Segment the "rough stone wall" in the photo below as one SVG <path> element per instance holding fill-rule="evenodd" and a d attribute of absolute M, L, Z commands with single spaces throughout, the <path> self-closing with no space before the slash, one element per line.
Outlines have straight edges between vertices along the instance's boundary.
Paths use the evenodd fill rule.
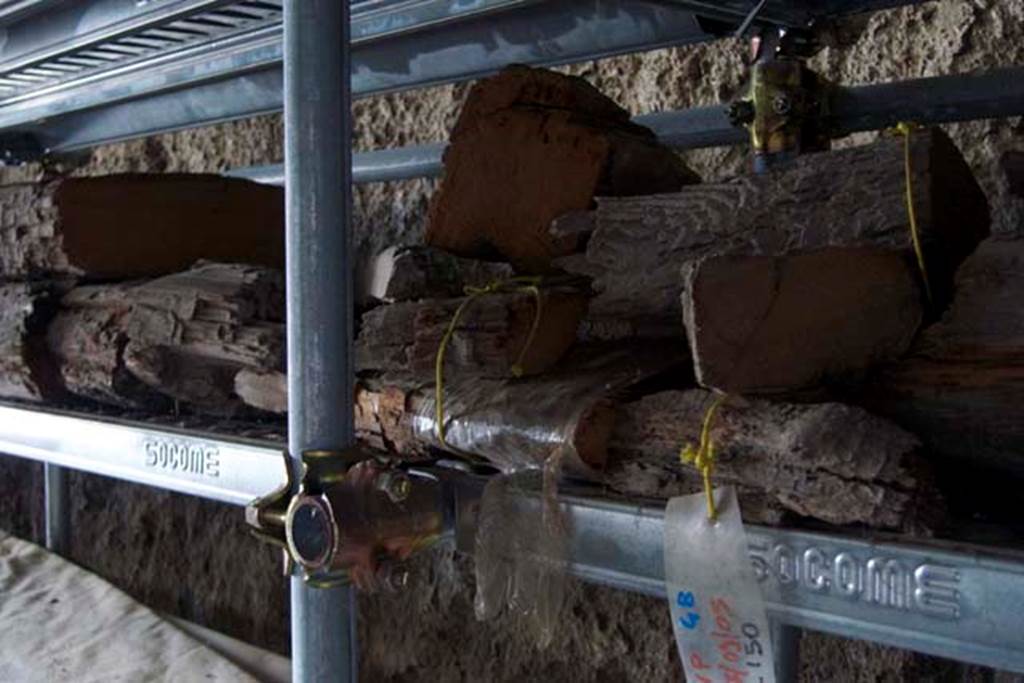
<path fill-rule="evenodd" d="M 402 595 L 360 598 L 363 679 L 369 681 L 562 681 L 654 681 L 682 679 L 665 606 L 661 601 L 591 586 L 574 586 L 564 625 L 549 648 L 538 652 L 530 635 L 511 619 L 478 624 L 473 617 L 471 575 L 467 563 L 440 549 L 414 564 L 412 585 Z M 73 478 L 74 558 L 152 605 L 282 652 L 287 648 L 287 593 L 275 553 L 244 533 L 240 510 L 80 474 Z M 824 76 L 842 84 L 855 84 L 960 72 L 1024 62 L 1024 0 L 945 0 L 884 12 L 857 23 L 861 36 L 842 50 L 827 50 L 813 61 Z M 733 97 L 741 88 L 743 46 L 732 40 L 714 44 L 658 51 L 573 66 L 568 71 L 584 76 L 635 113 L 711 104 Z M 210 171 L 282 160 L 281 117 L 268 116 L 101 148 L 76 173 L 91 174 L 125 171 Z M 802 679 L 810 681 L 964 680 L 980 675 L 936 660 L 877 646 L 812 634 L 803 639 Z M 455 85 L 358 101 L 356 105 L 355 145 L 359 150 L 443 140 L 455 119 L 467 85 Z M 354 196 L 359 249 L 365 254 L 391 242 L 419 240 L 432 180 L 358 186 Z M 1009 199 L 996 165 L 1003 150 L 1024 147 L 1019 119 L 949 126 L 992 200 L 997 232 L 1021 234 L 1023 206 Z M 0 460 L 0 526 L 26 535 L 39 529 L 38 503 L 24 492 L 42 481 L 35 466 Z M 712 149 L 686 153 L 688 162 L 707 179 L 732 175 L 745 165 L 742 149 Z M 33 175 L 35 169 L 20 169 L 7 177 Z"/>

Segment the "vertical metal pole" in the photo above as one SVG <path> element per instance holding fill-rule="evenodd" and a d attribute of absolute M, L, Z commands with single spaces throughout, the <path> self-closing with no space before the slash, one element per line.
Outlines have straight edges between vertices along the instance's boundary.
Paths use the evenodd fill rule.
<path fill-rule="evenodd" d="M 783 624 L 778 619 L 770 619 L 772 642 L 772 649 L 776 662 L 776 680 L 782 683 L 788 683 L 797 681 L 799 677 L 799 647 L 801 636 L 800 628 Z"/>
<path fill-rule="evenodd" d="M 45 544 L 48 549 L 60 555 L 67 556 L 69 548 L 69 532 L 70 518 L 68 485 L 66 469 L 55 465 L 44 464 L 44 510 Z"/>
<path fill-rule="evenodd" d="M 351 358 L 352 312 L 350 206 L 350 126 L 349 0 L 286 0 L 284 7 L 284 69 L 287 284 L 287 308 L 289 444 L 294 474 L 300 474 L 299 454 L 308 449 L 342 449 L 353 444 L 353 382 Z M 357 644 L 354 623 L 355 595 L 348 586 L 320 589 L 310 588 L 297 576 L 291 578 L 291 638 L 294 682 L 355 681 Z"/>

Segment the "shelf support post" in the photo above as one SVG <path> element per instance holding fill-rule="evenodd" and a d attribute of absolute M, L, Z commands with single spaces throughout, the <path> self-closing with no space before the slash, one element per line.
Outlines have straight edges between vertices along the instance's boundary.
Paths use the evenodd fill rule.
<path fill-rule="evenodd" d="M 69 507 L 68 472 L 65 468 L 47 463 L 44 466 L 44 523 L 45 545 L 50 551 L 63 556 L 67 556 L 69 551 L 69 538 L 70 512 Z"/>
<path fill-rule="evenodd" d="M 799 648 L 801 636 L 801 632 L 799 628 L 784 623 L 776 618 L 771 618 L 770 622 L 773 650 L 775 656 L 776 674 L 776 680 L 782 683 L 789 683 L 799 680 Z"/>
<path fill-rule="evenodd" d="M 289 417 L 288 428 L 293 483 L 301 481 L 301 454 L 308 450 L 343 450 L 353 443 L 353 380 L 351 359 L 352 319 L 350 200 L 351 162 L 350 129 L 349 3 L 336 0 L 286 0 L 284 7 L 284 65 L 287 329 Z M 291 629 L 293 681 L 356 681 L 355 593 L 349 585 L 315 589 L 295 573 L 291 578 Z"/>

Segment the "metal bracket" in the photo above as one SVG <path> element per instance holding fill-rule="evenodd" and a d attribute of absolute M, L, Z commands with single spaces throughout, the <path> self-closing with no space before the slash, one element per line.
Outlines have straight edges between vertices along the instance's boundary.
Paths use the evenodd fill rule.
<path fill-rule="evenodd" d="M 246 521 L 258 537 L 281 548 L 285 557 L 285 569 L 289 574 L 298 564 L 307 583 L 320 588 L 351 581 L 363 590 L 396 589 L 404 585 L 405 574 L 400 565 L 412 554 L 429 545 L 443 534 L 450 515 L 445 514 L 445 499 L 441 484 L 436 478 L 421 474 L 412 476 L 392 460 L 377 458 L 358 448 L 343 451 L 313 450 L 302 453 L 302 478 L 298 485 L 292 479 L 271 493 L 252 502 L 246 509 Z"/>
<path fill-rule="evenodd" d="M 813 35 L 803 30 L 780 29 L 776 32 L 755 36 L 752 40 L 752 59 L 750 86 L 746 96 L 730 105 L 727 113 L 732 125 L 746 127 L 750 133 L 754 171 L 759 173 L 786 162 L 803 153 L 828 150 L 830 143 L 827 125 L 829 118 L 830 86 L 806 65 L 806 58 L 814 53 L 818 47 Z"/>

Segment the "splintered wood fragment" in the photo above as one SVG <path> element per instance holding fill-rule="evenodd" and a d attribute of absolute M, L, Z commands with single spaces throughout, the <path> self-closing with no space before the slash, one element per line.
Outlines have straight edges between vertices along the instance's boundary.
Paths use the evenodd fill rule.
<path fill-rule="evenodd" d="M 566 254 L 567 244 L 548 233 L 552 221 L 569 211 L 589 209 L 596 195 L 625 195 L 674 190 L 697 179 L 672 151 L 660 145 L 651 131 L 629 122 L 627 113 L 580 78 L 518 66 L 508 68 L 492 78 L 482 80 L 472 87 L 444 155 L 445 176 L 430 206 L 426 243 L 462 256 L 478 258 L 504 257 L 522 272 L 547 272 L 552 258 Z"/>
<path fill-rule="evenodd" d="M 675 193 L 645 197 L 599 198 L 586 253 L 557 261 L 563 269 L 592 277 L 596 293 L 588 315 L 593 329 L 610 333 L 681 334 L 683 270 L 710 256 L 779 257 L 837 247 L 877 248 L 898 251 L 914 264 L 911 233 L 906 205 L 903 138 L 884 137 L 870 145 L 801 156 L 789 168 L 766 174 L 744 176 L 731 181 L 688 186 Z M 933 292 L 939 307 L 948 300 L 955 268 L 989 232 L 989 213 L 986 199 L 961 154 L 944 133 L 935 129 L 914 132 L 910 140 L 912 187 L 919 231 Z"/>
<path fill-rule="evenodd" d="M 124 349 L 128 341 L 125 329 L 131 310 L 125 285 L 89 286 L 75 288 L 61 299 L 60 310 L 47 330 L 47 346 L 58 362 L 61 378 L 69 391 L 78 396 L 123 407 L 159 410 L 167 408 L 170 403 L 168 399 L 146 386 L 125 369 L 123 359 Z"/>
<path fill-rule="evenodd" d="M 921 436 L 930 452 L 951 460 L 998 467 L 1007 470 L 1024 471 L 1024 281 L 1024 240 L 991 239 L 984 242 L 958 270 L 954 302 L 940 321 L 923 330 L 907 358 L 885 367 L 867 388 L 865 403 L 872 411 L 888 416 Z"/>
<path fill-rule="evenodd" d="M 152 276 L 182 270 L 201 258 L 242 261 L 283 268 L 283 194 L 282 189 L 214 175 L 156 174 L 126 174 L 84 178 L 62 178 L 39 183 L 0 186 L 0 203 L 3 207 L 3 219 L 0 223 L 0 275 L 7 278 L 74 277 L 107 280 Z"/>
<path fill-rule="evenodd" d="M 554 219 L 549 228 L 548 232 L 554 243 L 556 251 L 560 253 L 571 254 L 583 251 L 594 229 L 594 211 L 571 211 Z"/>
<path fill-rule="evenodd" d="M 242 368 L 236 375 L 234 381 L 234 389 L 239 398 L 247 405 L 262 411 L 282 415 L 286 414 L 288 409 L 287 378 L 284 372 L 276 370 L 261 370 L 250 368 Z"/>
<path fill-rule="evenodd" d="M 919 530 L 933 528 L 943 514 L 939 497 L 923 461 L 916 455 L 920 445 L 916 437 L 889 422 L 859 408 L 838 404 L 791 404 L 731 398 L 718 407 L 709 430 L 715 453 L 713 476 L 715 484 L 733 484 L 744 490 L 760 492 L 760 510 L 778 507 L 793 514 L 839 524 L 861 524 L 880 529 Z M 693 467 L 680 461 L 680 450 L 686 443 L 698 444 L 705 415 L 715 396 L 710 391 L 696 390 L 659 392 L 620 406 L 609 448 L 608 481 L 613 488 L 627 493 L 664 496 L 700 490 L 702 477 Z"/>
<path fill-rule="evenodd" d="M 284 359 L 283 284 L 280 272 L 252 266 L 203 262 L 191 270 L 143 283 L 87 286 L 74 289 L 61 300 L 61 309 L 47 332 L 49 347 L 59 360 L 62 376 L 70 392 L 106 403 L 148 409 L 164 409 L 174 400 L 219 413 L 233 413 L 243 405 L 234 391 L 235 377 L 243 367 L 261 370 L 281 369 Z"/>
<path fill-rule="evenodd" d="M 553 366 L 573 344 L 579 323 L 586 309 L 587 297 L 583 290 L 570 286 L 541 286 L 540 318 L 537 319 L 537 296 L 527 291 L 486 294 L 473 298 L 462 311 L 447 347 L 444 360 L 446 376 L 454 376 L 463 372 L 478 377 L 508 377 L 516 364 L 525 376 L 542 372 Z M 363 315 L 355 352 L 355 366 L 359 371 L 378 370 L 403 371 L 431 375 L 441 341 L 455 314 L 466 298 L 396 303 L 378 307 Z"/>
<path fill-rule="evenodd" d="M 0 283 L 0 397 L 40 401 L 61 399 L 65 394 L 55 361 L 47 350 L 45 342 L 45 330 L 56 310 L 57 299 L 52 286 L 42 283 Z"/>
<path fill-rule="evenodd" d="M 505 470 L 539 466 L 558 449 L 572 469 L 591 474 L 604 466 L 615 410 L 615 400 L 630 387 L 664 373 L 679 373 L 684 359 L 677 350 L 663 345 L 640 344 L 612 347 L 601 345 L 576 347 L 553 372 L 517 380 L 458 378 L 445 388 L 445 445 L 438 438 L 433 384 L 423 379 L 405 375 L 388 375 L 360 380 L 356 395 L 355 425 L 358 438 L 370 445 L 407 457 L 423 457 L 436 448 L 483 459 Z"/>
<path fill-rule="evenodd" d="M 461 258 L 435 248 L 424 246 L 388 247 L 371 260 L 361 274 L 362 292 L 361 303 L 380 302 L 391 302 L 458 297 L 463 295 L 466 287 L 483 287 L 493 282 L 507 279 L 515 275 L 510 264 Z"/>

